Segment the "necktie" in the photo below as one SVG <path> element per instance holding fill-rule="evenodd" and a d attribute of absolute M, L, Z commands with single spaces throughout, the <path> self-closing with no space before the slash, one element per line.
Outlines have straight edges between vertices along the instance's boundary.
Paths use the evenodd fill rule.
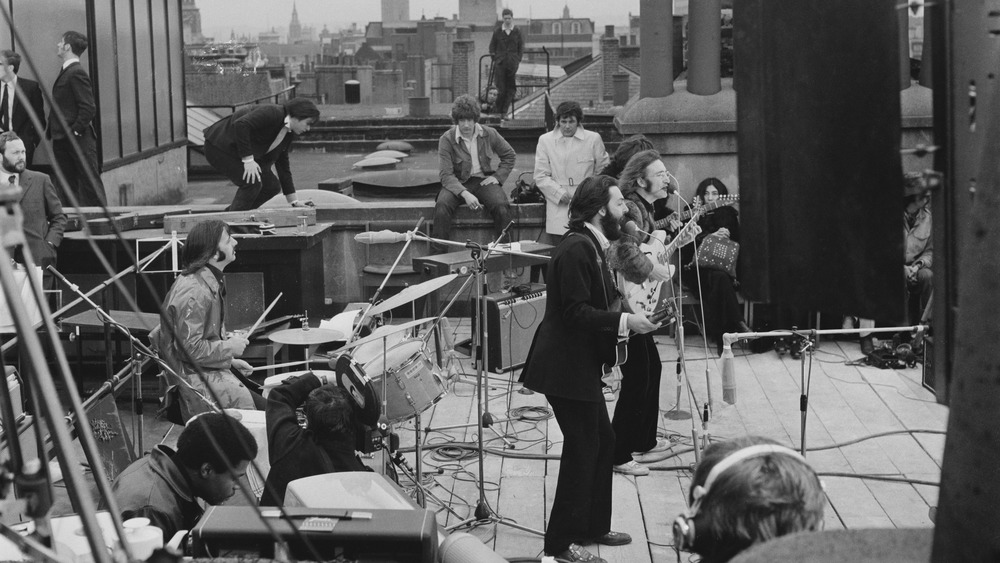
<path fill-rule="evenodd" d="M 8 86 L 5 82 L 0 88 L 2 88 L 2 101 L 0 101 L 0 127 L 4 132 L 9 130 L 8 114 L 9 114 Z"/>

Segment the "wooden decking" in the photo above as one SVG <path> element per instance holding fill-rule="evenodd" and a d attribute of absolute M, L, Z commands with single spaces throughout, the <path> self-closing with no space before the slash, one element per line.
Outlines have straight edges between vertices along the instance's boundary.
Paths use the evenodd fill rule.
<path fill-rule="evenodd" d="M 826 529 L 930 527 L 929 508 L 936 505 L 937 486 L 877 480 L 902 478 L 937 483 L 945 440 L 943 434 L 914 432 L 921 430 L 944 431 L 948 409 L 935 403 L 932 393 L 920 386 L 921 367 L 896 371 L 846 365 L 845 361 L 861 357 L 857 343 L 824 340 L 812 358 L 806 431 L 807 457 L 823 476 L 828 498 Z M 548 413 L 543 395 L 523 395 L 507 373 L 490 377 L 488 412 L 502 420 L 515 408 L 522 419 L 498 423 L 483 433 L 486 447 L 483 466 L 485 498 L 493 512 L 520 525 L 543 531 L 554 494 L 562 432 Z M 676 446 L 652 467 L 652 475 L 643 477 L 614 476 L 613 529 L 631 533 L 635 542 L 619 548 L 591 547 L 610 562 L 674 561 L 670 523 L 684 509 L 693 461 L 691 419 L 675 420 L 664 416 L 662 431 Z M 456 366 L 464 375 L 441 401 L 423 413 L 420 426 L 432 430 L 424 435 L 423 465 L 429 508 L 437 511 L 439 524 L 445 528 L 472 517 L 478 500 L 478 458 L 475 451 L 477 413 L 472 362 L 461 356 Z M 712 440 L 757 433 L 798 449 L 801 437 L 801 362 L 771 352 L 752 356 L 736 347 L 737 404 L 723 403 L 719 360 L 706 362 L 715 412 L 708 426 Z M 488 523 L 465 529 L 508 558 L 537 556 L 542 550 L 542 538 L 511 526 Z M 664 363 L 660 402 L 662 412 L 674 409 L 677 394 L 675 373 L 676 347 L 671 338 L 656 337 Z M 705 351 L 698 337 L 687 337 L 687 371 L 698 405 L 707 400 Z M 414 422 L 410 421 L 396 428 L 404 447 L 414 446 Z M 433 429 L 467 423 L 470 427 L 438 431 Z M 506 449 L 497 432 L 511 440 L 514 449 Z M 685 396 L 680 405 L 685 412 L 693 410 Z M 413 466 L 414 453 L 406 456 Z"/>

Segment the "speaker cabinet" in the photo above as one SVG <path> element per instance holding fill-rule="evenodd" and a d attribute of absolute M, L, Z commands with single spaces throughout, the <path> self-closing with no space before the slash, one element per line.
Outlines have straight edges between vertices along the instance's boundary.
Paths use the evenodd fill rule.
<path fill-rule="evenodd" d="M 896 4 L 866 0 L 744 0 L 734 4 L 735 87 L 737 91 L 738 158 L 742 223 L 743 291 L 754 301 L 773 301 L 799 309 L 841 312 L 888 321 L 900 320 L 904 315 L 902 193 L 898 43 Z"/>
<path fill-rule="evenodd" d="M 536 330 L 544 315 L 546 302 L 545 284 L 531 284 L 531 288 L 527 293 L 516 296 L 510 293 L 496 293 L 486 296 L 486 327 L 488 334 L 488 347 L 489 351 L 487 367 L 489 371 L 500 373 L 520 368 L 524 363 Z M 478 308 L 473 307 L 473 319 L 477 315 Z"/>

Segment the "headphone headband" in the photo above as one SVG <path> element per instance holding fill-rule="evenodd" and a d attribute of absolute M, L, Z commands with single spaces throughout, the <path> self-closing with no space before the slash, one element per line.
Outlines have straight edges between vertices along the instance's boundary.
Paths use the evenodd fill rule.
<path fill-rule="evenodd" d="M 758 444 L 737 450 L 729 454 L 713 467 L 706 479 L 704 484 L 695 487 L 692 493 L 693 501 L 688 513 L 688 517 L 693 517 L 697 514 L 702 499 L 710 491 L 712 486 L 719 476 L 731 467 L 745 460 L 772 454 L 783 454 L 797 459 L 808 466 L 806 459 L 798 452 L 787 447 L 773 444 Z"/>

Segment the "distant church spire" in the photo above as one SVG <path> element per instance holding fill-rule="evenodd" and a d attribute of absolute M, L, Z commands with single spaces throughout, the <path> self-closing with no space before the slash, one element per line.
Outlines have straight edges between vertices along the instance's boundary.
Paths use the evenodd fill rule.
<path fill-rule="evenodd" d="M 568 4 L 568 2 L 565 3 L 563 12 L 562 19 L 569 19 L 571 18 L 569 9 Z"/>
<path fill-rule="evenodd" d="M 302 29 L 298 16 L 296 3 L 293 0 L 293 9 L 288 33 L 287 44 L 293 44 L 301 39 Z"/>

